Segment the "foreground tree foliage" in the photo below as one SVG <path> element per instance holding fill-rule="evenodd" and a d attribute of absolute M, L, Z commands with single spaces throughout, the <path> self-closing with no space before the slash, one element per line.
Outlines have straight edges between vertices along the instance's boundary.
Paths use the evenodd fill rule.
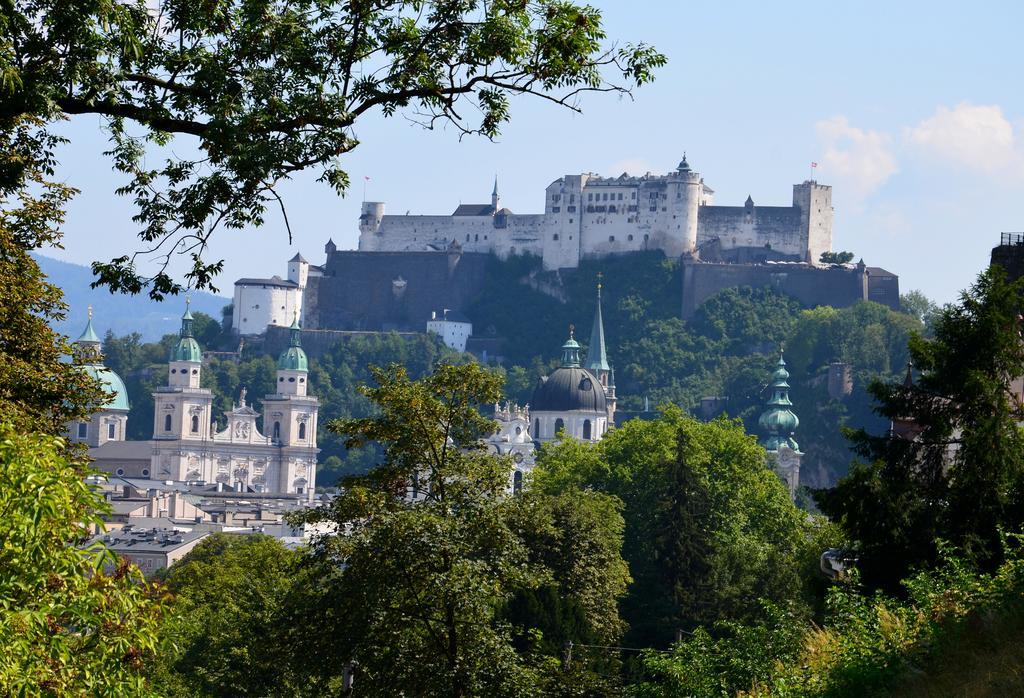
<path fill-rule="evenodd" d="M 156 683 L 167 696 L 238 696 L 293 695 L 302 694 L 302 687 L 288 671 L 286 632 L 289 621 L 291 592 L 297 584 L 314 582 L 305 577 L 299 565 L 301 554 L 286 548 L 277 540 L 263 535 L 234 535 L 217 533 L 204 540 L 163 575 L 163 583 L 174 596 L 176 615 L 161 627 L 162 650 L 155 674 Z"/>
<path fill-rule="evenodd" d="M 158 627 L 166 613 L 162 591 L 145 583 L 137 567 L 119 561 L 101 547 L 80 548 L 92 526 L 98 525 L 100 501 L 82 478 L 82 466 L 68 462 L 62 455 L 63 443 L 51 437 L 19 435 L 10 425 L 0 425 L 0 649 L 0 696 L 154 696 L 145 679 L 147 666 L 156 658 Z"/>
<path fill-rule="evenodd" d="M 383 461 L 366 476 L 348 481 L 344 491 L 326 508 L 303 514 L 302 521 L 335 527 L 345 535 L 318 538 L 311 564 L 318 565 L 320 586 L 302 624 L 308 628 L 298 645 L 330 658 L 309 681 L 323 687 L 335 683 L 343 665 L 355 661 L 360 694 L 390 696 L 398 685 L 410 696 L 524 696 L 560 692 L 566 677 L 558 672 L 558 655 L 545 650 L 544 631 L 560 633 L 575 641 L 593 638 L 612 643 L 622 631 L 615 605 L 630 577 L 620 556 L 622 521 L 614 501 L 596 493 L 558 498 L 508 495 L 512 462 L 485 452 L 480 440 L 494 429 L 494 422 L 481 416 L 476 407 L 500 398 L 500 378 L 475 363 L 462 366 L 442 365 L 420 381 L 411 381 L 401 367 L 373 370 L 378 386 L 364 390 L 380 410 L 375 416 L 332 423 L 331 428 L 349 436 L 348 445 L 357 447 L 372 441 L 383 446 Z M 568 630 L 545 614 L 513 602 L 544 588 L 553 590 L 560 603 L 570 605 L 579 624 Z M 597 676 L 572 676 L 569 686 L 579 688 L 588 680 L 600 686 Z M 299 649 L 295 658 L 303 664 L 305 652 Z"/>
<path fill-rule="evenodd" d="M 509 118 L 510 97 L 524 93 L 578 111 L 580 95 L 589 92 L 625 93 L 649 80 L 665 57 L 643 44 L 618 46 L 607 41 L 598 10 L 564 0 L 398 0 L 385 2 L 301 0 L 177 0 L 114 2 L 99 0 L 15 0 L 0 7 L 0 131 L 7 131 L 29 117 L 42 120 L 36 160 L 46 160 L 50 123 L 72 115 L 99 114 L 110 131 L 112 164 L 130 180 L 119 192 L 134 199 L 146 253 L 163 262 L 155 276 L 144 276 L 130 254 L 93 267 L 102 283 L 134 294 L 148 286 L 154 298 L 179 291 L 165 264 L 176 254 L 188 255 L 192 265 L 185 277 L 195 287 L 207 287 L 223 265 L 201 257 L 210 235 L 219 227 L 261 226 L 270 208 L 287 218 L 277 185 L 307 169 L 340 194 L 350 183 L 339 159 L 359 145 L 355 129 L 368 118 L 405 113 L 429 128 L 448 125 L 461 133 L 494 137 Z M 174 141 L 174 154 L 155 150 Z"/>
<path fill-rule="evenodd" d="M 804 514 L 793 505 L 777 476 L 764 465 L 764 452 L 738 422 L 725 420 L 701 423 L 672 408 L 655 421 L 632 420 L 609 434 L 594 447 L 571 440 L 543 446 L 535 472 L 534 487 L 546 493 L 564 493 L 591 489 L 616 496 L 624 502 L 625 554 L 635 581 L 623 603 L 623 615 L 631 629 L 627 640 L 631 646 L 666 646 L 677 632 L 724 619 L 749 619 L 760 614 L 759 598 L 797 602 L 805 598 L 800 574 L 807 568 L 806 551 L 809 535 Z"/>
<path fill-rule="evenodd" d="M 911 358 L 920 374 L 914 384 L 876 382 L 871 388 L 881 414 L 895 423 L 895 435 L 873 436 L 862 430 L 851 435 L 856 449 L 867 461 L 859 464 L 833 489 L 817 494 L 823 510 L 844 526 L 859 550 L 866 585 L 898 592 L 899 582 L 910 570 L 935 563 L 940 538 L 956 546 L 969 560 L 990 570 L 1002 560 L 1001 531 L 1018 530 L 1024 522 L 1024 438 L 1020 426 L 1024 413 L 1014 381 L 1024 375 L 1024 352 L 1019 315 L 1024 297 L 1024 282 L 1008 283 L 997 267 L 981 274 L 975 284 L 962 294 L 959 302 L 940 309 L 933 322 L 934 338 L 914 337 L 910 344 Z"/>
<path fill-rule="evenodd" d="M 51 149 L 58 140 L 39 132 L 37 119 L 19 119 L 6 130 L 0 129 L 0 278 L 3 282 L 0 286 L 0 415 L 23 433 L 38 432 L 60 435 L 68 420 L 86 418 L 102 396 L 99 385 L 64 359 L 71 353 L 64 337 L 53 332 L 48 323 L 62 318 L 65 308 L 60 289 L 47 282 L 29 253 L 59 243 L 64 206 L 74 191 L 70 187 L 48 181 L 54 166 L 52 159 L 34 160 L 37 151 Z"/>

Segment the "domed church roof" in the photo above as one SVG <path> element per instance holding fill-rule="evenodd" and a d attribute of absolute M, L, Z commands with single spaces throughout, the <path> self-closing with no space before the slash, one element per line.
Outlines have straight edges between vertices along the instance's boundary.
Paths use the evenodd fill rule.
<path fill-rule="evenodd" d="M 81 370 L 100 383 L 102 389 L 109 397 L 107 402 L 99 407 L 100 409 L 128 411 L 130 407 L 126 387 L 121 377 L 102 363 L 101 342 L 93 327 L 92 320 L 92 309 L 90 305 L 88 312 L 88 321 L 85 329 L 80 337 L 74 343 L 73 349 L 76 357 L 81 363 Z"/>
<path fill-rule="evenodd" d="M 603 388 L 595 375 L 585 368 L 580 366 L 579 353 L 579 344 L 573 339 L 573 329 L 570 327 L 570 337 L 563 346 L 562 365 L 541 381 L 534 390 L 530 405 L 531 412 L 560 412 L 578 410 L 598 412 L 606 412 L 606 400 Z"/>

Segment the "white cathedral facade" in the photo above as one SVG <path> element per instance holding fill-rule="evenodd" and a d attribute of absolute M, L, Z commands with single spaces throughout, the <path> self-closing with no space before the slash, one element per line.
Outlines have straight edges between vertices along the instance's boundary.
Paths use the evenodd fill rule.
<path fill-rule="evenodd" d="M 218 430 L 214 421 L 212 391 L 201 386 L 203 352 L 193 336 L 191 312 L 183 316 L 179 340 L 170 353 L 167 385 L 155 389 L 153 436 L 150 441 L 138 442 L 125 440 L 123 424 L 127 417 L 127 397 L 122 380 L 101 365 L 100 344 L 90 322 L 84 335 L 75 342 L 76 354 L 86 356 L 112 399 L 87 422 L 68 425 L 69 439 L 90 444 L 90 455 L 100 470 L 124 476 L 197 484 L 214 484 L 239 491 L 296 495 L 310 501 L 314 495 L 318 448 L 317 441 L 318 398 L 308 395 L 308 360 L 300 344 L 301 331 L 296 317 L 292 325 L 290 346 L 279 357 L 276 373 L 277 391 L 263 398 L 263 416 L 247 404 L 244 387 L 237 403 L 225 414 L 226 427 Z M 106 425 L 113 420 L 121 425 L 118 438 L 92 438 L 92 424 Z"/>

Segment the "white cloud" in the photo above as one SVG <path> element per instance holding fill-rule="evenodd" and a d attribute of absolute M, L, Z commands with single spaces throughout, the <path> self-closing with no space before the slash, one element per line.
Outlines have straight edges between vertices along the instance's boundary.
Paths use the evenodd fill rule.
<path fill-rule="evenodd" d="M 847 118 L 840 115 L 816 123 L 815 128 L 823 153 L 819 165 L 823 176 L 836 180 L 849 194 L 852 201 L 859 203 L 874 192 L 900 169 L 891 147 L 892 137 L 885 132 L 865 130 L 851 126 Z"/>
<path fill-rule="evenodd" d="M 951 109 L 941 105 L 933 116 L 906 130 L 904 134 L 907 143 L 924 153 L 957 163 L 980 172 L 992 174 L 1010 172 L 1019 173 L 1024 165 L 1024 157 L 1018 148 L 1013 126 L 998 105 L 978 106 L 964 102 Z"/>

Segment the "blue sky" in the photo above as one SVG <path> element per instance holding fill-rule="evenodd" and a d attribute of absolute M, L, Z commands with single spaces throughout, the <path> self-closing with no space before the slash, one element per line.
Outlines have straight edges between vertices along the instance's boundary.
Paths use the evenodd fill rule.
<path fill-rule="evenodd" d="M 759 205 L 787 205 L 793 184 L 809 177 L 809 162 L 818 161 L 817 180 L 834 186 L 835 247 L 900 274 L 902 290 L 919 289 L 939 302 L 951 301 L 985 265 L 1001 231 L 1024 229 L 1019 207 L 1024 180 L 1024 96 L 1020 88 L 1024 64 L 1018 41 L 1024 4 L 1008 2 L 860 2 L 856 3 L 624 1 L 592 1 L 603 10 L 610 38 L 652 43 L 670 58 L 654 83 L 637 91 L 633 101 L 603 94 L 586 97 L 581 115 L 527 98 L 513 102 L 512 122 L 496 142 L 458 138 L 453 131 L 426 132 L 400 116 L 387 120 L 375 115 L 357 127 L 362 145 L 344 161 L 355 184 L 343 200 L 308 176 L 283 187 L 295 240 L 290 247 L 281 220 L 271 215 L 262 230 L 220 232 L 210 255 L 227 260 L 220 292 L 229 296 L 236 277 L 285 274 L 286 260 L 299 250 L 315 264 L 323 260 L 323 245 L 330 236 L 342 248 L 356 247 L 363 176 L 370 176 L 366 198 L 386 202 L 389 213 L 449 213 L 460 202 L 486 201 L 497 173 L 504 206 L 523 213 L 542 211 L 544 186 L 563 174 L 590 171 L 611 175 L 670 170 L 686 150 L 691 164 L 716 192 L 716 204 L 739 205 L 749 193 Z M 63 178 L 82 191 L 69 212 L 65 250 L 53 256 L 81 263 L 114 257 L 137 247 L 130 202 L 112 194 L 119 181 L 100 154 L 106 145 L 96 117 L 79 117 L 64 130 L 74 142 L 61 152 Z"/>

